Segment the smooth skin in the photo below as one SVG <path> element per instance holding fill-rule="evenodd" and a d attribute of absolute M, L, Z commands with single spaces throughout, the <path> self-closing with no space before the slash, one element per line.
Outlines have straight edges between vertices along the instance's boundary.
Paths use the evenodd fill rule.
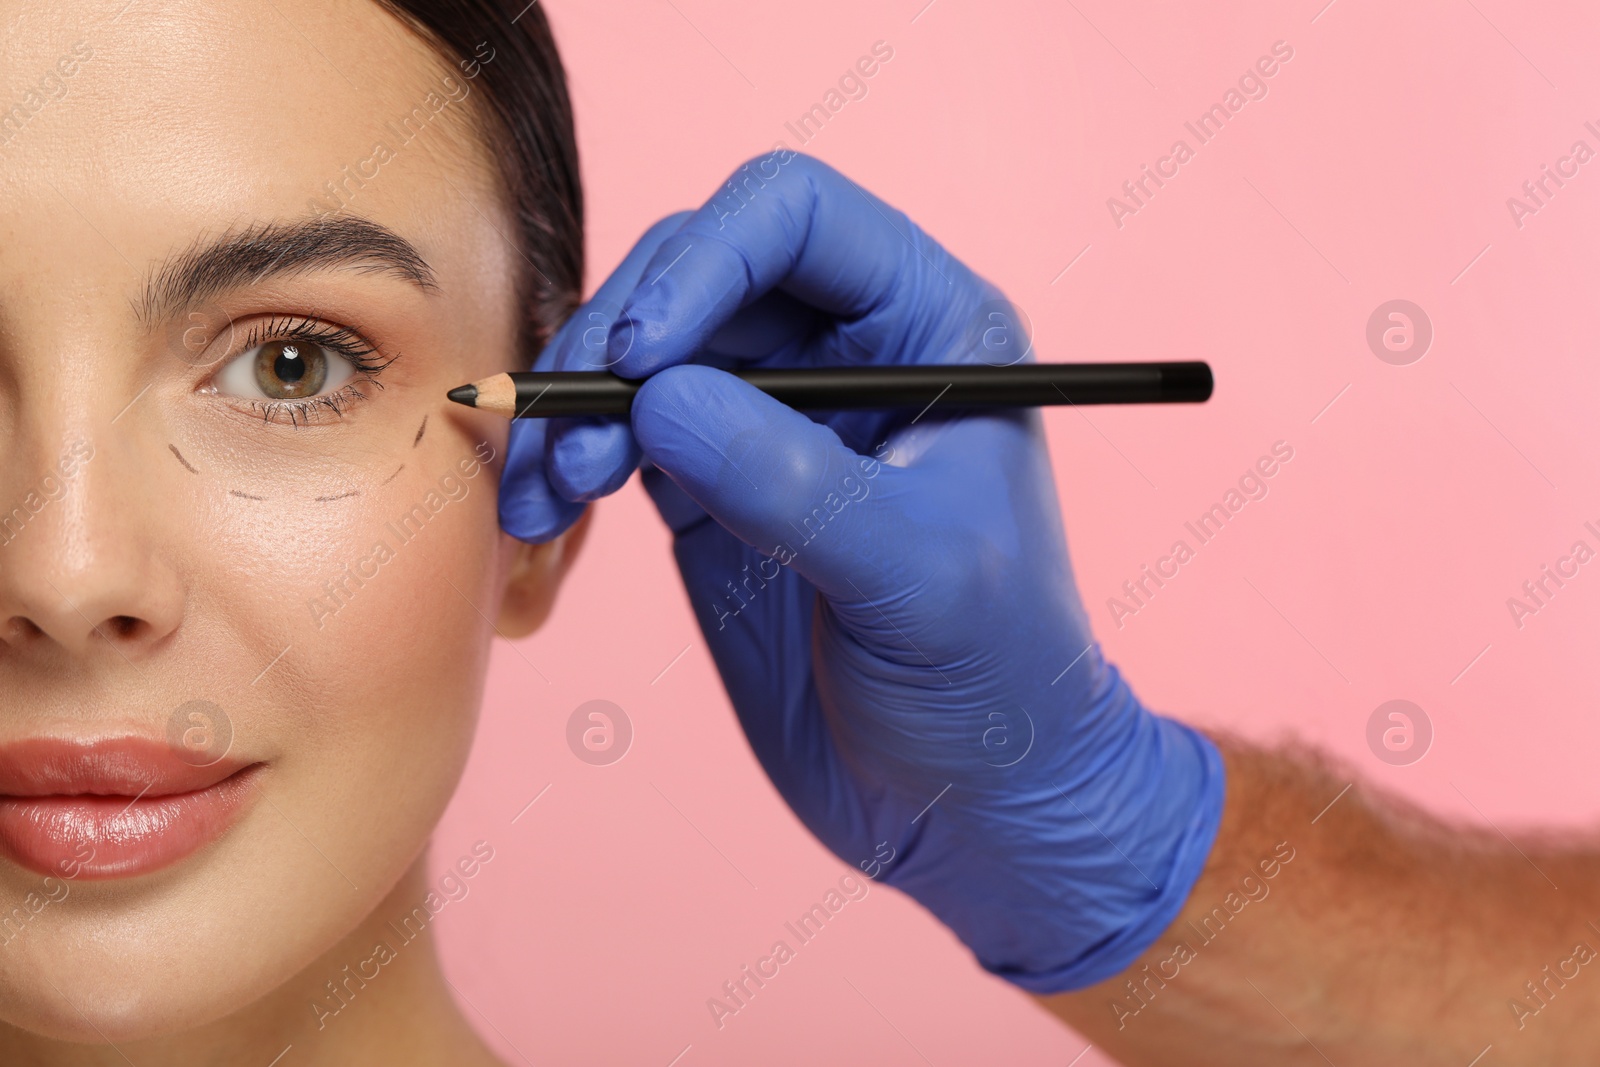
<path fill-rule="evenodd" d="M 232 830 L 182 863 L 135 878 L 76 883 L 0 948 L 0 1062 L 11 1065 L 270 1063 L 291 1043 L 293 1064 L 493 1064 L 439 972 L 430 927 L 333 1017 L 312 1008 L 346 966 L 371 957 L 385 925 L 427 899 L 427 842 L 459 779 L 474 731 L 492 639 L 525 636 L 543 621 L 584 529 L 535 547 L 500 533 L 494 504 L 507 427 L 442 400 L 450 386 L 518 366 L 515 228 L 472 114 L 470 83 L 380 7 L 365 0 L 137 4 L 0 2 L 0 101 L 30 100 L 31 114 L 0 150 L 0 510 L 39 490 L 50 498 L 0 550 L 0 744 L 26 737 L 165 736 L 170 712 L 192 698 L 214 701 L 233 723 L 233 754 L 262 764 L 257 784 Z M 427 129 L 382 162 L 339 212 L 379 224 L 413 246 L 433 275 L 426 290 L 376 258 L 324 263 L 246 278 L 185 305 L 152 310 L 144 298 L 164 265 L 225 235 L 313 219 L 309 202 L 393 135 L 385 124 L 424 107 Z M 298 427 L 211 387 L 251 336 L 289 315 L 357 331 L 391 362 L 339 416 L 323 410 Z M 421 503 L 432 518 L 349 597 L 329 602 L 324 583 L 367 558 L 384 529 Z M 41 885 L 42 875 L 0 859 L 4 915 Z M 93 454 L 67 480 L 44 481 L 60 457 L 81 441 Z"/>

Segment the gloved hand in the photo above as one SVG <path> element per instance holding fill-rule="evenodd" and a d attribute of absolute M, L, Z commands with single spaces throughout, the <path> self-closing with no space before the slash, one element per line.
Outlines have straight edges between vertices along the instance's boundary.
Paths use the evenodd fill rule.
<path fill-rule="evenodd" d="M 1221 815 L 1224 775 L 1216 748 L 1191 728 L 1147 711 L 1095 644 L 1074 583 L 1040 419 L 1036 411 L 917 410 L 835 413 L 814 422 L 709 364 L 770 366 L 1017 361 L 1029 347 L 1002 295 L 890 207 L 817 160 L 782 151 L 750 162 L 701 210 L 660 222 L 546 350 L 538 366 L 647 376 L 628 418 L 516 422 L 499 500 L 503 528 L 525 541 L 547 540 L 575 520 L 582 504 L 619 488 L 644 454 L 644 483 L 672 531 L 684 585 L 754 753 L 803 823 L 840 858 L 911 895 L 953 929 L 988 969 L 1035 993 L 1078 989 L 1123 971 L 1174 919 L 1206 861 Z"/>

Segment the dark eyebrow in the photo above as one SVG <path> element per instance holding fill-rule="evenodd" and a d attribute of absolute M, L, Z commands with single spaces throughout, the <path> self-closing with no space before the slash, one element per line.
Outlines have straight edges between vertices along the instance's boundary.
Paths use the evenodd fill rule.
<path fill-rule="evenodd" d="M 432 269 L 411 243 L 386 227 L 365 218 L 349 215 L 325 215 L 299 221 L 258 223 L 209 241 L 202 240 L 159 265 L 147 278 L 137 312 L 148 325 L 168 319 L 181 310 L 228 291 L 261 282 L 265 278 L 345 265 L 369 273 L 387 273 L 411 282 L 427 292 L 437 288 Z"/>

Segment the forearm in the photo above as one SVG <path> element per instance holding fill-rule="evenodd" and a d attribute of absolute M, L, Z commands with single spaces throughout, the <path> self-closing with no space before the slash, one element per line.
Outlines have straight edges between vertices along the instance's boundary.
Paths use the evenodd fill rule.
<path fill-rule="evenodd" d="M 1600 927 L 1600 855 L 1592 845 L 1507 840 L 1497 832 L 1455 829 L 1366 788 L 1328 770 L 1309 754 L 1269 752 L 1220 738 L 1229 775 L 1223 822 L 1211 859 L 1180 917 L 1136 964 L 1114 979 L 1079 992 L 1039 998 L 1045 1006 L 1127 1065 L 1388 1063 L 1464 1067 L 1491 1045 L 1493 1064 L 1589 1063 L 1600 1040 Z"/>

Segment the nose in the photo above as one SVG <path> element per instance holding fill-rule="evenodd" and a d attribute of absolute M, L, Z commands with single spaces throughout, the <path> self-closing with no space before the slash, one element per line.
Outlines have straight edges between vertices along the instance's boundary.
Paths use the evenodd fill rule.
<path fill-rule="evenodd" d="M 35 461 L 14 466 L 0 484 L 0 529 L 0 655 L 37 658 L 66 655 L 81 659 L 118 656 L 134 665 L 180 626 L 184 593 L 176 570 L 162 554 L 159 537 L 151 527 L 153 509 L 138 506 L 140 482 L 127 453 L 95 443 L 88 434 L 56 438 L 53 448 L 31 449 Z"/>

